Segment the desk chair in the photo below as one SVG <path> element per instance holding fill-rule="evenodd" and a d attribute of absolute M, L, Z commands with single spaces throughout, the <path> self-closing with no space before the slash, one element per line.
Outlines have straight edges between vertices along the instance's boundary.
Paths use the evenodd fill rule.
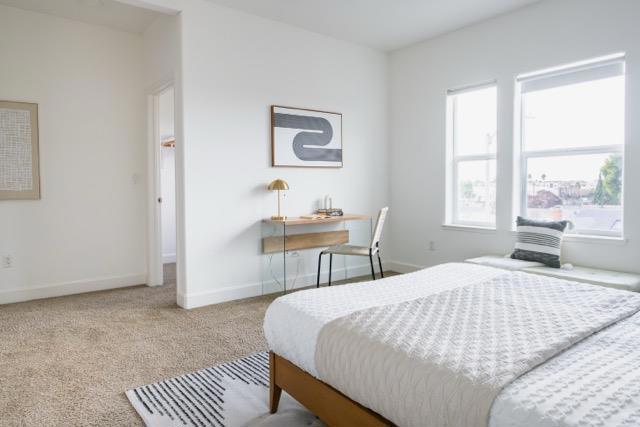
<path fill-rule="evenodd" d="M 339 255 L 360 256 L 368 256 L 370 261 L 372 278 L 376 280 L 373 261 L 373 255 L 377 255 L 380 272 L 380 276 L 384 278 L 383 270 L 380 255 L 379 243 L 381 236 L 384 223 L 387 213 L 389 207 L 385 207 L 380 210 L 373 235 L 369 246 L 339 245 L 332 246 L 327 249 L 322 251 L 319 255 L 317 281 L 317 287 L 320 287 L 320 279 L 322 256 L 326 254 L 330 254 L 328 285 L 331 286 L 332 261 L 333 254 Z"/>

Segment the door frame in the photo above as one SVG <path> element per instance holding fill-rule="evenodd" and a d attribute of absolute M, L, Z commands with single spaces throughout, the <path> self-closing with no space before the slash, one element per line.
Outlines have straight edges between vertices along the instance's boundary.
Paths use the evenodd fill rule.
<path fill-rule="evenodd" d="M 176 89 L 172 78 L 154 87 L 148 97 L 148 145 L 147 150 L 148 162 L 148 201 L 148 219 L 147 286 L 159 286 L 164 284 L 162 246 L 162 219 L 160 197 L 161 199 L 161 150 L 159 126 L 159 99 L 161 94 L 170 88 L 174 87 L 174 134 L 176 141 L 175 171 L 176 175 L 175 185 L 176 213 L 176 266 L 180 263 L 180 248 L 178 244 L 181 236 L 181 229 L 178 225 L 179 220 L 178 195 L 181 190 L 178 183 L 178 141 L 182 139 L 178 137 L 178 123 L 176 111 Z M 177 274 L 175 280 L 180 281 Z"/>

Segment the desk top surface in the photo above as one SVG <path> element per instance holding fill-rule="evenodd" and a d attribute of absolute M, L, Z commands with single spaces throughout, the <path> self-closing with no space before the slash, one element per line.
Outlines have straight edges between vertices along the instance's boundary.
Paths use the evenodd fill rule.
<path fill-rule="evenodd" d="M 368 215 L 356 214 L 345 214 L 341 216 L 326 217 L 318 219 L 313 219 L 297 217 L 288 217 L 284 220 L 273 220 L 269 218 L 263 220 L 263 222 L 273 224 L 297 225 L 320 224 L 331 223 L 347 221 L 368 220 L 372 218 Z"/>

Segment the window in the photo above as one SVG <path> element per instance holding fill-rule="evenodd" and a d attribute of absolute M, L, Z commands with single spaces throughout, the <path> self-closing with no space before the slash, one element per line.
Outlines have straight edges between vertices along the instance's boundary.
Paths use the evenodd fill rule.
<path fill-rule="evenodd" d="M 496 206 L 497 91 L 495 83 L 448 92 L 447 101 L 448 180 L 447 199 L 447 223 L 470 226 L 495 227 Z"/>
<path fill-rule="evenodd" d="M 521 214 L 531 219 L 548 220 L 570 220 L 575 228 L 570 233 L 609 236 L 622 236 L 623 171 L 625 91 L 624 57 L 618 56 L 545 72 L 530 74 L 517 78 L 520 97 L 520 208 Z"/>

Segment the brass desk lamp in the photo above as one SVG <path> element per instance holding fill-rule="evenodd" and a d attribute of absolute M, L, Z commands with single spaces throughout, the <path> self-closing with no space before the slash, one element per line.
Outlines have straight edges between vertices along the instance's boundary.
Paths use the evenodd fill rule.
<path fill-rule="evenodd" d="M 278 195 L 278 212 L 277 216 L 272 216 L 271 219 L 274 220 L 282 221 L 286 220 L 286 216 L 281 216 L 281 208 L 280 191 L 288 190 L 289 186 L 287 182 L 281 179 L 277 179 L 273 181 L 268 185 L 268 190 L 272 191 L 277 189 Z"/>

